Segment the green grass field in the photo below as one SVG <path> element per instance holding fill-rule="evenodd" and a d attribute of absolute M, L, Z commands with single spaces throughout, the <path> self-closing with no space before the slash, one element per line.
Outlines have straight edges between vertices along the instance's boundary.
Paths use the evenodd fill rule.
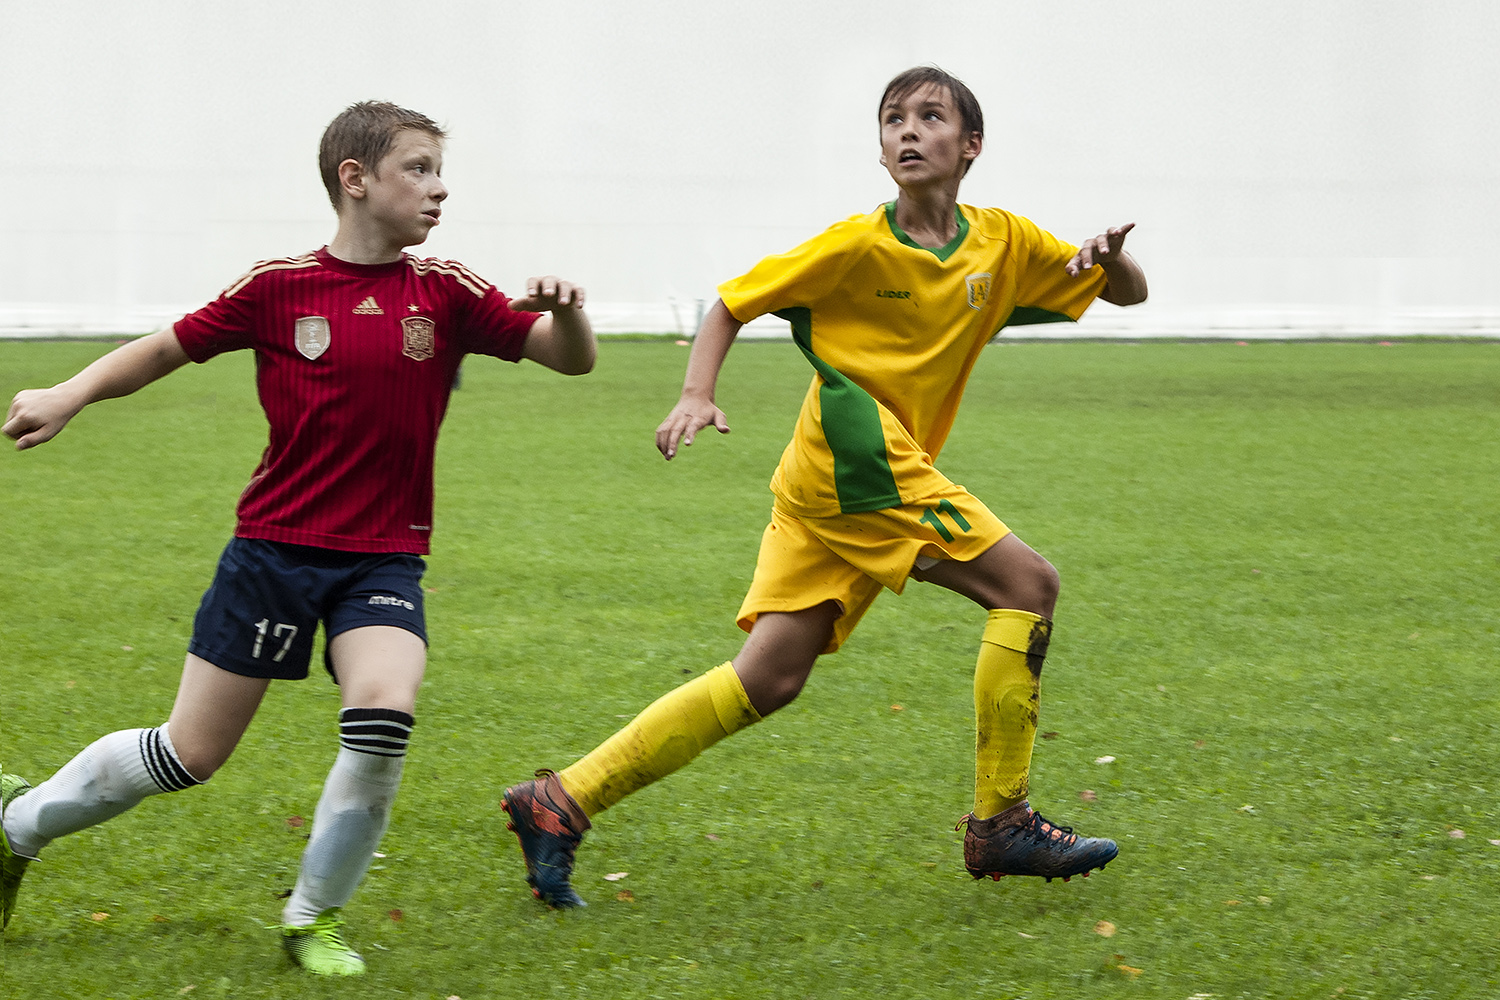
<path fill-rule="evenodd" d="M 314 982 L 287 963 L 271 931 L 292 880 L 321 782 L 336 750 L 337 693 L 325 677 L 275 686 L 237 754 L 206 788 L 152 799 L 116 821 L 55 843 L 28 876 L 4 946 L 4 997 L 401 997 L 1176 998 L 1490 998 L 1500 995 L 1500 687 L 1500 343 L 1004 343 L 985 352 L 940 465 L 1060 567 L 1064 590 L 1044 683 L 1032 802 L 1051 818 L 1121 842 L 1119 861 L 1085 882 L 970 881 L 953 826 L 972 798 L 971 675 L 983 611 L 922 584 L 882 598 L 842 652 L 821 662 L 799 702 L 603 815 L 581 850 L 576 882 L 591 908 L 554 914 L 531 900 L 498 792 L 536 767 L 568 765 L 664 690 L 734 655 L 740 639 L 733 622 L 771 502 L 766 487 L 810 373 L 790 343 L 743 343 L 730 356 L 719 396 L 734 433 L 706 436 L 670 465 L 655 455 L 651 432 L 675 399 L 687 350 L 664 342 L 605 344 L 596 374 L 575 380 L 478 358 L 469 361 L 439 448 L 437 528 L 427 581 L 433 649 L 404 788 L 375 869 L 347 910 L 372 974 L 356 983 Z M 197 602 L 233 525 L 232 507 L 265 441 L 247 355 L 180 372 L 130 399 L 98 404 L 41 450 L 0 455 L 0 549 L 4 554 L 0 762 L 37 782 L 102 733 L 166 719 Z M 109 345 L 0 343 L 0 395 L 65 378 Z"/>

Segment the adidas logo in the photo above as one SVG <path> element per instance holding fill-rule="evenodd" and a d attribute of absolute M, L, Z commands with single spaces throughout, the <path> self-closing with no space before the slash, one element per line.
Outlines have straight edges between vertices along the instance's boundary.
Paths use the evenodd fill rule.
<path fill-rule="evenodd" d="M 365 315 L 384 315 L 384 311 L 376 302 L 373 296 L 368 296 L 359 304 L 353 310 L 354 314 Z"/>

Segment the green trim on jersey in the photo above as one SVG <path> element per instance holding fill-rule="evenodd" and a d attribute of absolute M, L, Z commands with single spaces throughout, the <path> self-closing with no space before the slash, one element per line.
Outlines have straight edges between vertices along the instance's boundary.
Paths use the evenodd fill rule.
<path fill-rule="evenodd" d="M 932 253 L 940 261 L 946 261 L 962 244 L 969 230 L 969 223 L 959 208 L 955 204 L 955 214 L 958 225 L 958 231 L 953 239 L 942 248 L 933 248 L 922 246 L 910 238 L 897 224 L 895 216 L 896 200 L 884 205 L 887 220 L 891 231 L 899 241 L 905 245 Z"/>
<path fill-rule="evenodd" d="M 1024 306 L 1017 306 L 1003 324 L 1002 328 L 1010 326 L 1031 325 L 1060 322 L 1076 322 L 1073 318 L 1065 314 L 1036 307 Z"/>
<path fill-rule="evenodd" d="M 901 499 L 886 453 L 884 435 L 878 405 L 871 395 L 812 351 L 811 310 L 805 307 L 792 307 L 776 311 L 774 315 L 790 322 L 795 342 L 821 377 L 824 383 L 819 391 L 822 430 L 834 460 L 834 481 L 841 512 L 850 513 L 873 511 L 899 506 Z"/>

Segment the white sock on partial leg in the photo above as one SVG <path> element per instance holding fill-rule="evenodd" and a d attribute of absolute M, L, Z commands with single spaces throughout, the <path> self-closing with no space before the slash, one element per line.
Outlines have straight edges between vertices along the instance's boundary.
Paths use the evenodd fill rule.
<path fill-rule="evenodd" d="M 409 714 L 383 709 L 344 709 L 340 714 L 341 748 L 316 806 L 311 837 L 303 855 L 298 882 L 284 909 L 283 923 L 297 927 L 311 924 L 323 910 L 346 905 L 363 878 L 389 821 L 390 811 L 401 780 L 406 748 L 413 720 Z"/>
<path fill-rule="evenodd" d="M 54 839 L 100 823 L 130 809 L 146 797 L 163 792 L 178 791 L 200 783 L 181 764 L 165 727 L 117 731 L 101 738 L 84 749 L 46 781 L 11 802 L 4 815 L 4 832 L 16 854 L 33 858 Z"/>

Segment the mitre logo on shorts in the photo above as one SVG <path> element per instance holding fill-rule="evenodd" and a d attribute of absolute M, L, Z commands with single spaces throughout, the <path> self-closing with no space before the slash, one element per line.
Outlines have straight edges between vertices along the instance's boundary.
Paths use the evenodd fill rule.
<path fill-rule="evenodd" d="M 312 316 L 295 319 L 295 341 L 298 351 L 309 360 L 315 360 L 327 350 L 331 343 L 331 331 L 328 319 L 320 316 Z"/>
<path fill-rule="evenodd" d="M 435 355 L 435 322 L 427 317 L 419 316 L 412 316 L 402 319 L 403 337 L 403 354 L 412 359 L 419 361 L 429 359 Z"/>
<path fill-rule="evenodd" d="M 979 273 L 966 276 L 968 303 L 971 308 L 981 309 L 989 298 L 992 278 L 992 273 Z"/>

